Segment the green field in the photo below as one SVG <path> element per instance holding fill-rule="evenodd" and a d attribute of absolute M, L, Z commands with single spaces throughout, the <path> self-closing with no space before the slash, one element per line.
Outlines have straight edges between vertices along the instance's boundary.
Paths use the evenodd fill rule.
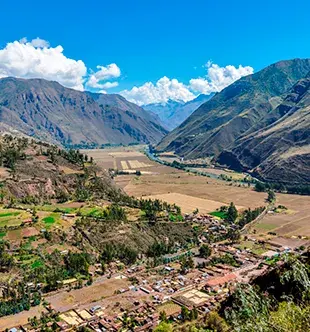
<path fill-rule="evenodd" d="M 7 217 L 11 217 L 20 215 L 20 212 L 16 211 L 17 212 L 8 212 L 0 213 L 0 218 Z"/>
<path fill-rule="evenodd" d="M 15 226 L 19 226 L 22 222 L 21 220 L 13 218 L 14 219 L 10 218 L 6 218 L 4 219 L 0 219 L 0 227 L 4 227 L 6 226 L 10 227 Z"/>
<path fill-rule="evenodd" d="M 211 215 L 217 217 L 221 219 L 225 219 L 227 218 L 227 214 L 226 212 L 218 211 L 213 211 L 215 212 L 208 213 Z"/>
<path fill-rule="evenodd" d="M 44 265 L 41 260 L 36 260 L 31 264 L 31 268 L 35 269 L 36 268 L 40 267 Z"/>
<path fill-rule="evenodd" d="M 21 211 L 3 210 L 1 208 L 0 217 L 0 227 L 3 227 L 8 226 L 6 227 L 18 226 L 20 225 L 22 221 L 16 217 L 21 215 Z"/>
<path fill-rule="evenodd" d="M 42 221 L 46 224 L 54 224 L 56 221 L 55 217 L 51 215 L 49 216 L 48 216 L 42 219 Z"/>

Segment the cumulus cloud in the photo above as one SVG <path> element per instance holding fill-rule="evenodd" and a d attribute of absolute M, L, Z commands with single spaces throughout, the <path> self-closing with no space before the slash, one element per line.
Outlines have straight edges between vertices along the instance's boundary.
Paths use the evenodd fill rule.
<path fill-rule="evenodd" d="M 120 68 L 114 63 L 113 63 L 106 66 L 107 67 L 98 65 L 97 68 L 97 72 L 93 72 L 88 79 L 86 85 L 91 88 L 98 89 L 107 89 L 112 88 L 118 86 L 118 82 L 106 82 L 104 83 L 102 82 L 108 79 L 114 79 L 120 77 L 121 73 Z"/>
<path fill-rule="evenodd" d="M 25 37 L 21 40 L 8 43 L 5 48 L 0 49 L 0 78 L 11 76 L 22 78 L 43 78 L 49 80 L 54 80 L 65 86 L 79 90 L 83 90 L 84 77 L 87 75 L 87 69 L 83 61 L 71 59 L 63 55 L 63 46 L 50 47 L 48 42 L 39 38 L 33 39 L 29 43 Z"/>
<path fill-rule="evenodd" d="M 208 62 L 206 66 L 207 70 L 207 74 L 205 77 L 195 78 L 190 80 L 189 85 L 190 89 L 196 92 L 206 94 L 210 94 L 214 92 L 219 92 L 226 87 L 242 77 L 253 73 L 254 71 L 252 67 L 239 65 L 237 68 L 231 65 L 227 65 L 226 67 L 220 67 L 219 65 Z"/>
<path fill-rule="evenodd" d="M 242 77 L 253 73 L 253 68 L 249 66 L 244 67 L 240 64 L 237 68 L 231 65 L 225 67 L 221 67 L 217 64 L 213 64 L 209 61 L 205 66 L 207 68 L 207 72 L 205 76 L 191 79 L 187 85 L 175 79 L 170 79 L 166 77 L 160 78 L 154 85 L 152 82 L 148 82 L 138 87 L 134 87 L 130 90 L 125 90 L 120 93 L 129 100 L 139 105 L 145 105 L 153 103 L 165 103 L 169 100 L 180 101 L 186 102 L 195 98 L 198 94 L 202 93 L 207 95 L 216 92 L 218 92 Z"/>
<path fill-rule="evenodd" d="M 152 82 L 148 82 L 139 87 L 134 87 L 130 90 L 125 90 L 120 93 L 129 100 L 139 105 L 143 105 L 153 103 L 166 103 L 169 99 L 177 101 L 187 101 L 192 100 L 195 96 L 188 88 L 187 86 L 180 82 L 176 79 L 170 79 L 165 76 L 161 78 L 154 84 Z"/>
<path fill-rule="evenodd" d="M 69 58 L 64 54 L 64 50 L 62 46 L 52 47 L 49 42 L 38 37 L 29 41 L 25 37 L 17 41 L 9 43 L 2 49 L 0 49 L 0 78 L 11 76 L 23 78 L 43 78 L 48 80 L 57 81 L 61 84 L 67 87 L 79 90 L 84 90 L 84 88 L 103 93 L 107 90 L 118 86 L 117 80 L 121 75 L 121 71 L 117 64 L 113 63 L 104 66 L 99 64 L 94 71 L 88 69 L 83 61 Z M 243 76 L 254 73 L 252 67 L 239 65 L 239 67 L 235 67 L 231 65 L 224 67 L 208 62 L 206 66 L 206 73 L 204 77 L 193 78 L 187 83 L 183 83 L 174 78 L 171 79 L 165 76 L 161 78 L 156 82 L 147 82 L 140 86 L 136 86 L 129 90 L 124 90 L 120 93 L 127 99 L 139 105 L 144 105 L 152 103 L 165 103 L 169 100 L 188 102 L 193 99 L 200 93 L 209 94 L 214 92 L 218 92 Z"/>
<path fill-rule="evenodd" d="M 49 42 L 45 40 L 38 37 L 34 39 L 29 43 L 36 48 L 48 48 L 49 46 Z M 22 41 L 24 40 L 25 42 L 23 43 L 27 43 L 27 39 L 25 38 L 23 38 Z"/>

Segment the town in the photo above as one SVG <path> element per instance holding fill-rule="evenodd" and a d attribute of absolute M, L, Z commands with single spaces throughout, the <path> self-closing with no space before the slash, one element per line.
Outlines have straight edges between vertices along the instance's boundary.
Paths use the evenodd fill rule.
<path fill-rule="evenodd" d="M 310 243 L 306 238 L 288 239 L 277 237 L 272 237 L 267 241 L 260 240 L 254 236 L 245 235 L 238 239 L 225 239 L 225 234 L 229 231 L 219 218 L 208 215 L 202 215 L 196 213 L 185 215 L 185 221 L 204 226 L 204 232 L 200 237 L 198 246 L 185 250 L 181 248 L 175 253 L 162 255 L 160 265 L 152 267 L 142 258 L 135 264 L 127 267 L 119 261 L 111 262 L 104 272 L 99 262 L 89 267 L 90 274 L 92 278 L 92 284 L 83 283 L 75 278 L 60 281 L 58 290 L 49 294 L 44 294 L 45 304 L 39 316 L 30 318 L 27 323 L 9 328 L 10 332 L 29 331 L 41 331 L 43 326 L 49 327 L 61 331 L 79 330 L 85 326 L 92 331 L 118 331 L 122 329 L 136 331 L 151 331 L 162 321 L 168 319 L 179 323 L 196 319 L 208 313 L 219 309 L 222 302 L 230 296 L 238 283 L 250 283 L 256 278 L 263 275 L 281 263 L 287 253 L 300 255 Z M 224 237 L 220 242 L 210 244 L 207 240 L 213 232 Z M 40 291 L 43 285 L 28 283 L 27 286 L 30 291 Z M 106 285 L 114 291 L 103 292 L 100 300 L 100 287 Z M 74 218 L 74 214 L 63 216 L 67 218 Z M 88 297 L 87 292 L 95 296 Z M 93 293 L 98 289 L 98 295 Z M 62 297 L 67 298 L 63 302 Z"/>

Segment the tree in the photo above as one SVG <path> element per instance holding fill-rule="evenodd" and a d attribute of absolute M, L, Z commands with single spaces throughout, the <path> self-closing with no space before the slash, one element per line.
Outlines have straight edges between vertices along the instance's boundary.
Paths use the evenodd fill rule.
<path fill-rule="evenodd" d="M 231 202 L 229 207 L 227 211 L 227 221 L 232 222 L 233 222 L 237 219 L 238 215 L 238 212 L 233 202 Z"/>
<path fill-rule="evenodd" d="M 182 257 L 180 264 L 181 264 L 181 272 L 184 273 L 189 269 L 191 269 L 195 267 L 195 264 L 193 258 L 191 256 L 187 257 L 183 256 L 185 257 Z"/>
<path fill-rule="evenodd" d="M 75 253 L 69 252 L 67 257 L 66 258 L 66 266 L 68 270 L 71 275 L 75 275 L 77 273 L 88 275 L 89 263 L 89 259 L 87 254 L 83 253 Z"/>
<path fill-rule="evenodd" d="M 154 332 L 173 332 L 173 329 L 171 324 L 165 322 L 161 322 L 154 330 Z"/>
<path fill-rule="evenodd" d="M 270 203 L 274 202 L 276 198 L 275 192 L 273 190 L 269 190 L 268 193 L 267 201 Z"/>
<path fill-rule="evenodd" d="M 228 331 L 228 328 L 226 323 L 224 319 L 220 317 L 218 313 L 216 312 L 210 312 L 206 317 L 205 322 L 205 326 L 203 327 L 212 330 L 210 331 L 224 332 Z"/>
<path fill-rule="evenodd" d="M 264 183 L 260 182 L 256 182 L 255 185 L 255 190 L 258 192 L 264 192 L 266 189 L 266 187 Z"/>
<path fill-rule="evenodd" d="M 198 312 L 196 308 L 194 307 L 190 312 L 190 319 L 191 321 L 197 319 L 198 317 Z"/>
<path fill-rule="evenodd" d="M 167 316 L 165 311 L 161 311 L 160 313 L 160 317 L 159 317 L 161 322 L 167 322 Z"/>
<path fill-rule="evenodd" d="M 203 258 L 208 258 L 211 254 L 211 249 L 207 244 L 203 244 L 199 249 L 199 256 Z"/>
<path fill-rule="evenodd" d="M 238 242 L 240 240 L 241 236 L 240 232 L 239 230 L 229 229 L 228 233 L 227 234 L 227 238 L 233 243 Z"/>
<path fill-rule="evenodd" d="M 190 311 L 184 306 L 182 306 L 181 311 L 182 320 L 185 321 L 190 320 Z"/>

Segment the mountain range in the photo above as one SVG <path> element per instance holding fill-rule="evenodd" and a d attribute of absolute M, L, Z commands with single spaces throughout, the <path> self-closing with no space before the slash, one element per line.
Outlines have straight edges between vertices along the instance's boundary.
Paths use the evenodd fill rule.
<path fill-rule="evenodd" d="M 144 109 L 152 113 L 156 114 L 167 129 L 172 130 L 178 126 L 184 121 L 201 105 L 211 98 L 213 94 L 208 95 L 200 94 L 199 96 L 192 100 L 188 102 L 168 100 L 168 103 L 156 103 L 150 104 L 143 106 Z"/>
<path fill-rule="evenodd" d="M 159 119 L 142 108 L 128 101 L 120 95 L 109 95 L 78 91 L 64 87 L 58 83 L 39 79 L 21 79 L 9 77 L 0 79 L 0 115 L 1 129 L 10 132 L 19 132 L 23 134 L 53 143 L 67 146 L 82 145 L 98 146 L 105 144 L 156 143 L 168 132 L 161 124 Z"/>
<path fill-rule="evenodd" d="M 242 78 L 215 95 L 208 101 L 202 105 L 178 127 L 164 137 L 157 147 L 158 150 L 173 151 L 188 159 L 208 156 L 212 156 L 218 163 L 229 166 L 234 169 L 250 171 L 268 181 L 292 182 L 300 183 L 304 181 L 310 183 L 309 169 L 310 163 L 310 147 L 309 143 L 310 131 L 310 117 L 308 113 L 310 109 L 309 86 L 310 59 L 295 59 L 275 63 L 256 73 Z"/>

